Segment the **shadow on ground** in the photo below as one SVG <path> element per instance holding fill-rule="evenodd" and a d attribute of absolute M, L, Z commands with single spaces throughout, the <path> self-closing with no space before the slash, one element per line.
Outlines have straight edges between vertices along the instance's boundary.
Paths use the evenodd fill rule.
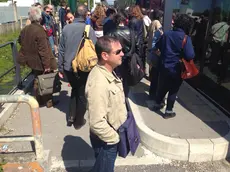
<path fill-rule="evenodd" d="M 72 172 L 72 167 L 69 167 L 68 165 L 68 161 L 71 160 L 85 160 L 90 159 L 91 161 L 94 157 L 94 153 L 93 150 L 89 144 L 88 144 L 80 137 L 70 135 L 66 135 L 64 139 L 64 143 L 61 154 L 67 172 Z"/>

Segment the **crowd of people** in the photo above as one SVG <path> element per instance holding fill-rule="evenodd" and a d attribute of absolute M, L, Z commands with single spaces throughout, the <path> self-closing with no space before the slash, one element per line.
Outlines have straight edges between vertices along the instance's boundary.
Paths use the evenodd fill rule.
<path fill-rule="evenodd" d="M 194 22 L 188 15 L 184 14 L 177 15 L 174 20 L 174 24 L 172 30 L 164 33 L 162 27 L 163 12 L 157 9 L 151 12 L 145 10 L 136 5 L 130 7 L 125 9 L 117 9 L 109 7 L 104 4 L 98 4 L 92 13 L 90 12 L 85 5 L 78 5 L 74 15 L 68 9 L 65 3 L 62 3 L 59 12 L 59 17 L 61 25 L 61 37 L 57 39 L 57 25 L 52 15 L 53 5 L 47 5 L 42 8 L 40 4 L 36 4 L 30 8 L 29 15 L 30 23 L 20 32 L 19 42 L 21 46 L 18 59 L 20 64 L 29 66 L 32 70 L 36 77 L 47 72 L 53 72 L 58 69 L 58 73 L 60 78 L 66 77 L 72 89 L 71 93 L 67 123 L 69 127 L 73 125 L 77 129 L 81 128 L 86 122 L 84 115 L 87 109 L 88 111 L 91 143 L 95 153 L 96 161 L 92 171 L 99 172 L 112 172 L 114 168 L 114 163 L 118 152 L 119 134 L 118 130 L 127 119 L 129 110 L 126 99 L 128 97 L 130 85 L 128 75 L 130 71 L 129 64 L 132 53 L 136 53 L 141 60 L 147 77 L 151 82 L 149 93 L 149 98 L 154 101 L 152 110 L 157 111 L 161 109 L 166 105 L 166 110 L 163 116 L 165 119 L 174 117 L 176 114 L 173 109 L 177 93 L 182 83 L 181 72 L 182 71 L 180 59 L 182 55 L 187 61 L 192 60 L 195 56 L 191 39 L 189 35 L 191 26 Z M 86 25 L 90 25 L 90 29 L 88 38 L 95 44 L 95 49 L 98 59 L 98 64 L 89 72 L 79 71 L 76 73 L 73 71 L 72 62 L 75 57 L 84 32 Z M 34 85 L 34 95 L 40 103 L 40 98 L 37 92 L 37 82 L 35 78 Z M 49 95 L 48 102 L 52 101 L 52 95 Z M 167 102 L 165 105 L 165 97 L 168 92 Z M 185 39 L 185 44 L 182 49 L 182 43 Z M 58 61 L 56 64 L 55 55 Z"/>

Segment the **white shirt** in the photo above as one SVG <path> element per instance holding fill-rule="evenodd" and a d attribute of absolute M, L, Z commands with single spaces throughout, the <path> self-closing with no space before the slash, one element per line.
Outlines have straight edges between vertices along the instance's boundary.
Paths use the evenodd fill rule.
<path fill-rule="evenodd" d="M 146 15 L 145 15 L 143 19 L 144 20 L 144 24 L 148 27 L 150 26 L 151 22 L 150 18 Z"/>

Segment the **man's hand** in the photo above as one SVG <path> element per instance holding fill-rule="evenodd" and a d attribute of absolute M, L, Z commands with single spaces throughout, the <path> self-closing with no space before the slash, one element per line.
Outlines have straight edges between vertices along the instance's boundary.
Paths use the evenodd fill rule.
<path fill-rule="evenodd" d="M 49 72 L 50 72 L 50 68 L 46 68 L 44 72 L 44 73 Z"/>
<path fill-rule="evenodd" d="M 59 72 L 58 74 L 61 79 L 65 78 L 64 77 L 64 76 L 62 72 Z"/>

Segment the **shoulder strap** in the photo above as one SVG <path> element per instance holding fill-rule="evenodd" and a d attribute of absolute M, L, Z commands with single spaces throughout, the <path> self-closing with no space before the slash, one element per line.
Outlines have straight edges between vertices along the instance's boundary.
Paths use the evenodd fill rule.
<path fill-rule="evenodd" d="M 90 25 L 85 25 L 85 35 L 86 33 L 85 37 L 89 38 Z"/>
<path fill-rule="evenodd" d="M 187 41 L 187 35 L 185 35 L 183 40 L 182 43 L 182 49 L 184 49 L 184 47 Z"/>
<path fill-rule="evenodd" d="M 77 58 L 77 55 L 79 52 L 81 48 L 83 41 L 87 36 L 88 38 L 89 33 L 90 25 L 85 25 L 85 29 L 83 33 L 83 35 L 79 44 L 77 48 L 76 55 Z M 88 26 L 89 26 L 89 27 L 88 28 Z"/>
<path fill-rule="evenodd" d="M 226 25 L 227 24 L 223 24 L 222 26 L 218 28 L 215 32 L 211 34 L 212 36 L 216 34 L 220 29 Z"/>
<path fill-rule="evenodd" d="M 134 52 L 135 54 L 135 45 L 136 47 L 135 40 L 135 35 L 134 30 L 130 29 L 130 34 L 131 48 L 129 52 L 128 51 L 128 56 L 133 54 Z"/>

